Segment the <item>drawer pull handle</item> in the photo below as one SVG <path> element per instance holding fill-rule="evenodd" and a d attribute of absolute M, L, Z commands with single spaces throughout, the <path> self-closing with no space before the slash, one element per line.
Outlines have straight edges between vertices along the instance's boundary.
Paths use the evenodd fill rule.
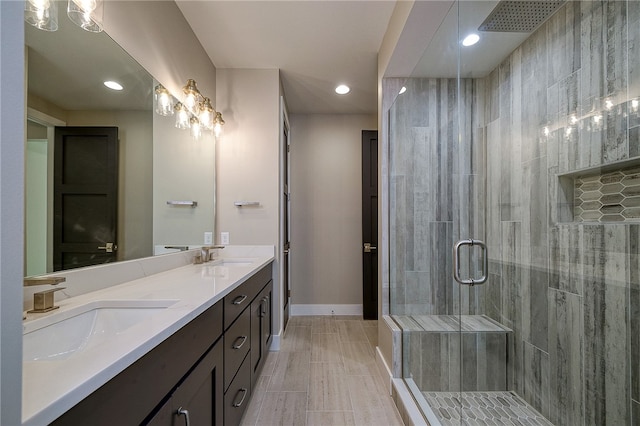
<path fill-rule="evenodd" d="M 247 336 L 239 336 L 234 342 L 233 346 L 231 347 L 234 349 L 239 349 L 244 345 L 247 340 Z M 242 340 L 241 343 L 238 343 L 239 340 Z"/>
<path fill-rule="evenodd" d="M 237 401 L 238 394 L 243 393 L 241 400 L 239 402 L 235 402 L 234 400 L 233 407 L 240 407 L 243 403 L 245 399 L 248 392 L 249 391 L 245 388 L 241 388 L 236 395 L 235 401 L 236 399 Z"/>
<path fill-rule="evenodd" d="M 260 317 L 264 317 L 267 313 L 267 307 L 269 299 L 266 296 L 261 299 L 261 306 L 260 313 Z"/>
<path fill-rule="evenodd" d="M 179 415 L 184 415 L 185 417 L 185 426 L 190 426 L 190 423 L 189 414 L 188 410 L 184 409 L 181 407 L 177 410 L 176 414 Z"/>
<path fill-rule="evenodd" d="M 243 303 L 247 298 L 249 296 L 245 295 L 242 295 L 237 297 L 232 301 L 233 305 L 239 305 Z"/>

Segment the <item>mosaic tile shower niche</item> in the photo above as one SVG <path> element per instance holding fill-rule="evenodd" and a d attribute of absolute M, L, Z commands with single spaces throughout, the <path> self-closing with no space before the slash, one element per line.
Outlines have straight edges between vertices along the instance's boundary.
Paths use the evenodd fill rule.
<path fill-rule="evenodd" d="M 640 166 L 626 168 L 618 171 L 575 178 L 574 183 L 574 222 L 640 222 Z"/>

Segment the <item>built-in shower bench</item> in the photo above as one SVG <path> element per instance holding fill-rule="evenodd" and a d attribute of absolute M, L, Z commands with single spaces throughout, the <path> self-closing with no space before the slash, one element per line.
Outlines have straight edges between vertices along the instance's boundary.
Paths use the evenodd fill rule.
<path fill-rule="evenodd" d="M 512 330 L 484 315 L 394 315 L 393 318 L 402 329 L 403 337 L 403 376 L 412 379 L 421 391 L 498 391 L 507 390 L 507 354 L 510 334 Z"/>

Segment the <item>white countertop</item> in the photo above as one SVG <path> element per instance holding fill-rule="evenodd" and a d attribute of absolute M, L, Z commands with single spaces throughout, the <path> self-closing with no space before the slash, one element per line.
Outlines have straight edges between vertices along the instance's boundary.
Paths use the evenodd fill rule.
<path fill-rule="evenodd" d="M 76 352 L 65 359 L 30 361 L 23 362 L 22 417 L 24 425 L 41 425 L 50 423 L 118 374 L 174 333 L 213 305 L 263 267 L 273 261 L 273 255 L 262 254 L 257 257 L 246 257 L 252 265 L 223 267 L 224 276 L 212 276 L 214 263 L 184 266 L 57 302 L 61 308 L 50 313 L 56 315 L 87 303 L 103 300 L 176 300 L 177 302 L 129 328 L 98 346 Z M 30 314 L 24 323 L 26 327 L 33 318 L 46 316 L 50 314 Z"/>

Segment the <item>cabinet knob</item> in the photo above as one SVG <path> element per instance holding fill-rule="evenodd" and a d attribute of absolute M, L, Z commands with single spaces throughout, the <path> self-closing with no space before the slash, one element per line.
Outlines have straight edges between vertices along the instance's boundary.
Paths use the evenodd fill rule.
<path fill-rule="evenodd" d="M 189 414 L 188 410 L 184 409 L 181 407 L 177 410 L 176 414 L 179 415 L 184 415 L 185 417 L 185 426 L 190 426 L 190 421 Z"/>

